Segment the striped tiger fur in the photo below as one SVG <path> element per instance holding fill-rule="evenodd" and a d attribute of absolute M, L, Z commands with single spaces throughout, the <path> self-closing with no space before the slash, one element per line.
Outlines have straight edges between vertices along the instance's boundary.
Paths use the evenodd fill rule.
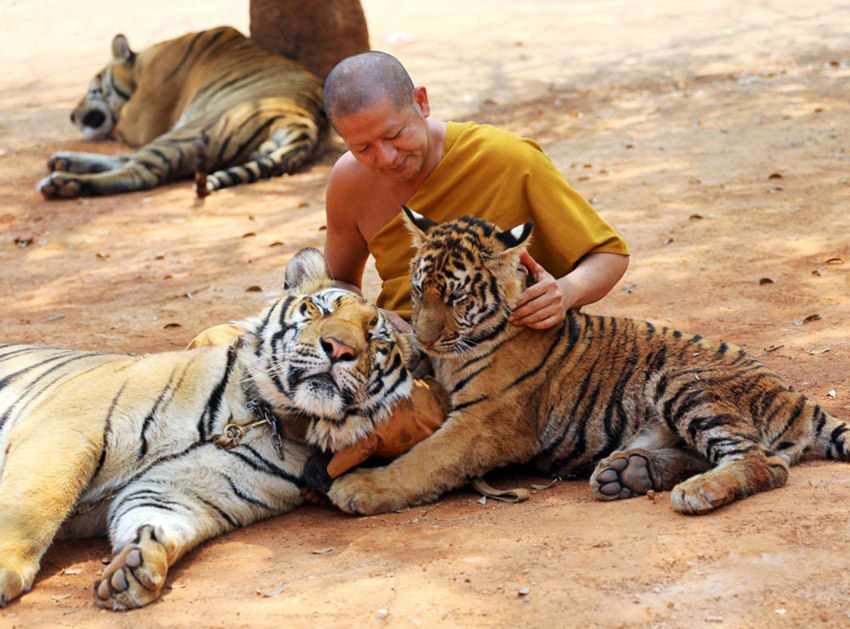
<path fill-rule="evenodd" d="M 196 190 L 200 197 L 221 188 L 293 172 L 318 154 L 327 124 L 322 108 L 322 82 L 295 62 L 272 53 L 230 27 L 218 27 L 159 43 L 137 54 L 131 50 L 124 35 L 116 35 L 112 43 L 113 59 L 96 75 L 70 117 L 86 140 L 112 138 L 140 148 L 134 154 L 119 156 L 65 151 L 54 153 L 48 161 L 49 174 L 36 187 L 48 199 L 108 194 L 152 188 L 170 180 L 191 177 L 198 166 L 216 171 L 203 178 Z"/>
<path fill-rule="evenodd" d="M 409 344 L 377 309 L 353 293 L 335 287 L 326 275 L 324 259 L 316 249 L 300 251 L 287 268 L 287 289 L 258 316 L 241 323 L 247 332 L 233 345 L 135 357 L 11 344 L 0 344 L 0 607 L 32 586 L 41 557 L 55 536 L 88 537 L 108 534 L 116 554 L 95 587 L 95 600 L 99 606 L 119 610 L 143 606 L 158 597 L 170 566 L 199 542 L 301 505 L 300 487 L 309 445 L 335 451 L 367 435 L 386 418 L 396 401 L 410 396 L 413 382 L 404 365 Z M 228 424 L 246 425 L 259 420 L 230 450 L 217 440 Z M 281 458 L 276 451 L 274 435 L 282 436 Z M 259 417 L 250 407 L 259 404 L 268 413 Z M 260 420 L 272 416 L 276 431 Z"/>
<path fill-rule="evenodd" d="M 531 222 L 505 232 L 478 218 L 466 217 L 438 225 L 405 207 L 406 220 L 418 249 L 412 261 L 413 330 L 418 341 L 433 361 L 437 379 L 451 396 L 452 411 L 442 429 L 385 468 L 356 471 L 334 482 L 329 496 L 343 510 L 369 515 L 428 501 L 494 468 L 512 463 L 533 463 L 538 471 L 563 477 L 590 473 L 592 491 L 601 500 L 626 498 L 653 490 L 670 490 L 673 509 L 688 514 L 702 514 L 744 497 L 785 484 L 790 466 L 804 457 L 850 460 L 849 425 L 826 412 L 740 348 L 634 320 L 569 311 L 562 324 L 541 332 L 509 323 L 510 305 L 525 287 L 524 271 L 518 261 L 531 233 Z"/>

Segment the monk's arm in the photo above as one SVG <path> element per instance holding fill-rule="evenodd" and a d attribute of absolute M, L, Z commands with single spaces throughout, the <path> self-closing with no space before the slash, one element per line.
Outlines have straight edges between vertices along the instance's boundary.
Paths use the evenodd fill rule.
<path fill-rule="evenodd" d="M 330 174 L 326 191 L 326 236 L 324 255 L 330 274 L 336 285 L 360 294 L 361 290 L 363 272 L 369 254 L 367 244 L 357 225 L 357 214 L 359 210 L 357 203 L 359 193 L 356 189 L 356 185 L 342 160 L 339 160 Z"/>

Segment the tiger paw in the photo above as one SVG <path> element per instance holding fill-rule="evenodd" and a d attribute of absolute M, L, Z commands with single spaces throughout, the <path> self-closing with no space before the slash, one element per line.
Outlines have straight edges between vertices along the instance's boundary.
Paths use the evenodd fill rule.
<path fill-rule="evenodd" d="M 47 162 L 47 167 L 50 172 L 62 171 L 67 172 L 83 172 L 75 169 L 77 162 L 76 157 L 76 153 L 65 151 L 53 153 Z"/>
<path fill-rule="evenodd" d="M 7 603 L 21 594 L 24 590 L 24 584 L 23 577 L 16 571 L 6 568 L 0 567 L 0 608 L 5 607 Z"/>
<path fill-rule="evenodd" d="M 328 493 L 329 498 L 333 504 L 343 511 L 351 514 L 370 515 L 394 511 L 409 506 L 401 492 L 401 488 L 393 482 L 387 468 L 376 468 L 374 469 L 358 469 L 335 480 Z"/>
<path fill-rule="evenodd" d="M 82 185 L 79 179 L 71 176 L 67 173 L 61 172 L 54 172 L 39 181 L 36 187 L 39 192 L 47 199 L 63 198 L 74 198 L 79 197 L 82 191 Z"/>
<path fill-rule="evenodd" d="M 675 510 L 685 514 L 696 515 L 705 514 L 731 502 L 736 499 L 736 493 L 734 483 L 730 484 L 717 474 L 708 473 L 696 476 L 676 485 L 671 492 L 671 504 Z"/>
<path fill-rule="evenodd" d="M 104 570 L 102 577 L 94 586 L 95 600 L 99 606 L 118 611 L 141 607 L 150 603 L 158 597 L 166 578 L 168 565 L 165 548 L 157 540 L 152 527 L 148 525 L 141 527 L 135 541 L 126 545 L 112 560 Z"/>
<path fill-rule="evenodd" d="M 650 453 L 641 450 L 618 451 L 599 463 L 590 479 L 591 487 L 599 500 L 610 500 L 623 499 L 645 494 L 654 487 L 650 466 Z"/>
<path fill-rule="evenodd" d="M 0 608 L 5 607 L 9 602 L 17 597 L 21 594 L 30 590 L 34 579 L 38 571 L 39 567 L 37 562 L 21 570 L 8 564 L 3 565 L 4 562 L 0 561 Z"/>

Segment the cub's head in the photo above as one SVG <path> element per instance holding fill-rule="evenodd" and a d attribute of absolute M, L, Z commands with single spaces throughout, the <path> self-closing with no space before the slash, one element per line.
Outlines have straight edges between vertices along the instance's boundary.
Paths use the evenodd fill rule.
<path fill-rule="evenodd" d="M 120 110 L 129 99 L 135 89 L 134 66 L 136 59 L 136 54 L 130 50 L 126 37 L 119 33 L 112 41 L 112 51 L 113 59 L 90 81 L 88 90 L 71 114 L 71 121 L 80 129 L 83 140 L 96 140 L 108 138 L 118 119 Z"/>
<path fill-rule="evenodd" d="M 272 304 L 259 316 L 244 323 L 247 333 L 244 337 L 240 357 L 264 399 L 276 408 L 301 414 L 311 420 L 306 437 L 310 443 L 335 451 L 353 443 L 366 436 L 387 417 L 394 404 L 412 393 L 412 379 L 404 365 L 411 346 L 406 337 L 395 329 L 379 310 L 354 293 L 335 287 L 327 274 L 324 258 L 318 250 L 310 248 L 299 251 L 287 267 L 284 295 Z"/>
<path fill-rule="evenodd" d="M 406 223 L 417 251 L 411 263 L 413 315 L 412 326 L 417 340 L 429 355 L 442 358 L 478 352 L 483 344 L 499 335 L 508 325 L 512 301 L 518 297 L 523 287 L 519 256 L 527 247 L 533 224 L 528 222 L 505 232 L 481 218 L 466 216 L 439 225 L 403 205 Z"/>

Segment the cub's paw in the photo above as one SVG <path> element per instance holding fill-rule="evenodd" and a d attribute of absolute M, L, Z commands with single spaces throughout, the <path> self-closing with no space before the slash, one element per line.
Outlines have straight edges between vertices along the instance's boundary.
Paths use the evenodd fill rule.
<path fill-rule="evenodd" d="M 405 499 L 399 486 L 392 481 L 392 476 L 388 473 L 386 468 L 376 468 L 372 469 L 358 469 L 334 481 L 328 493 L 329 499 L 341 510 L 351 514 L 370 515 L 394 511 L 409 506 Z"/>
<path fill-rule="evenodd" d="M 141 607 L 150 603 L 158 597 L 165 582 L 168 568 L 165 548 L 157 540 L 152 526 L 147 525 L 140 528 L 135 541 L 126 545 L 112 560 L 104 570 L 102 577 L 94 586 L 95 600 L 99 606 L 118 611 Z"/>
<path fill-rule="evenodd" d="M 600 461 L 590 479 L 591 487 L 597 498 L 601 500 L 610 500 L 623 499 L 645 494 L 654 487 L 650 466 L 650 460 L 651 454 L 644 450 L 632 450 L 616 452 L 604 460 Z"/>
<path fill-rule="evenodd" d="M 693 477 L 675 486 L 671 493 L 671 503 L 673 508 L 681 513 L 694 515 L 705 514 L 736 500 L 736 490 L 734 479 L 724 479 L 721 475 L 708 473 Z"/>
<path fill-rule="evenodd" d="M 40 180 L 35 188 L 47 199 L 66 198 L 75 198 L 80 196 L 83 188 L 82 184 L 79 179 L 72 176 L 68 173 L 62 172 L 53 172 L 52 174 Z"/>

